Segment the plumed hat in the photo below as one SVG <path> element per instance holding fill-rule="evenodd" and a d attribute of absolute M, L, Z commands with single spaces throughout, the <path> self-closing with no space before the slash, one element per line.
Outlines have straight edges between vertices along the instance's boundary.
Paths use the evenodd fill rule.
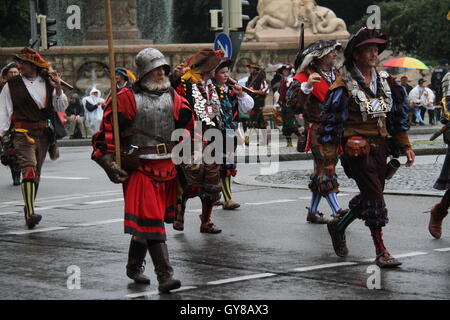
<path fill-rule="evenodd" d="M 215 69 L 221 62 L 223 58 L 223 52 L 219 50 L 215 51 L 211 49 L 201 49 L 197 54 L 190 59 L 188 65 L 191 70 L 201 73 L 209 72 Z"/>
<path fill-rule="evenodd" d="M 51 65 L 51 63 L 46 61 L 40 54 L 31 48 L 27 47 L 24 47 L 20 52 L 20 53 L 15 55 L 16 59 L 29 62 L 41 68 L 49 68 Z"/>
<path fill-rule="evenodd" d="M 343 45 L 335 40 L 318 40 L 307 47 L 301 52 L 297 56 L 295 63 L 295 69 L 298 71 L 302 71 L 314 61 L 314 59 L 320 59 L 335 50 L 340 50 Z"/>

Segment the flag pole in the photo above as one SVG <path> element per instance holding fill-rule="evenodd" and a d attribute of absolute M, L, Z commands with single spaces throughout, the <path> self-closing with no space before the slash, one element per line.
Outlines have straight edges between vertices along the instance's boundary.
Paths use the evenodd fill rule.
<path fill-rule="evenodd" d="M 111 7 L 110 0 L 104 0 L 106 22 L 107 30 L 108 42 L 109 62 L 109 66 L 111 82 L 111 94 L 113 114 L 113 121 L 115 152 L 115 161 L 118 166 L 121 167 L 120 146 L 120 142 L 117 105 L 116 89 L 115 70 L 115 64 L 114 49 L 112 27 L 112 22 Z"/>

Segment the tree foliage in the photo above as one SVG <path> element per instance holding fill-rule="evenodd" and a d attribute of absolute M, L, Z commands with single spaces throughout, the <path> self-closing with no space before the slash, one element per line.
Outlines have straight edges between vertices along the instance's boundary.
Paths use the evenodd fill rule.
<path fill-rule="evenodd" d="M 403 0 L 401 1 L 390 1 L 379 4 L 381 11 L 381 26 L 383 30 L 388 36 L 390 40 L 390 47 L 395 53 L 402 52 L 409 54 L 414 55 L 426 62 L 435 62 L 440 59 L 450 57 L 450 43 L 447 38 L 450 33 L 450 21 L 446 20 L 446 15 L 450 9 L 448 0 Z M 355 31 L 364 24 L 366 17 L 350 27 L 351 31 Z"/>
<path fill-rule="evenodd" d="M 0 0 L 0 47 L 15 46 L 23 46 L 27 45 L 30 37 L 29 1 L 25 0 Z"/>

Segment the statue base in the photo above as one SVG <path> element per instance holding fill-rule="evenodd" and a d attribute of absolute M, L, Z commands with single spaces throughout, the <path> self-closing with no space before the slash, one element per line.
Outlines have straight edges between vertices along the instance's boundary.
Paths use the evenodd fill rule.
<path fill-rule="evenodd" d="M 246 37 L 249 41 L 264 42 L 268 42 L 299 43 L 300 39 L 300 28 L 295 29 L 290 27 L 283 29 L 267 28 L 261 31 L 251 34 L 246 33 Z M 326 34 L 318 33 L 314 34 L 310 28 L 305 28 L 304 33 L 304 41 L 306 46 L 318 40 L 338 40 L 346 42 L 350 38 L 350 34 L 346 30 L 342 30 L 336 31 L 332 33 Z"/>

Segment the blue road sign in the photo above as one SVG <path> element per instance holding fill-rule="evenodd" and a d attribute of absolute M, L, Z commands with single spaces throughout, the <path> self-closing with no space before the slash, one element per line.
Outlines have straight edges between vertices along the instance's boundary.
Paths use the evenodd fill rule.
<path fill-rule="evenodd" d="M 225 33 L 219 33 L 216 37 L 214 43 L 214 50 L 221 50 L 224 52 L 224 56 L 225 58 L 229 58 L 231 59 L 233 51 L 232 50 L 232 42 L 229 36 Z"/>

